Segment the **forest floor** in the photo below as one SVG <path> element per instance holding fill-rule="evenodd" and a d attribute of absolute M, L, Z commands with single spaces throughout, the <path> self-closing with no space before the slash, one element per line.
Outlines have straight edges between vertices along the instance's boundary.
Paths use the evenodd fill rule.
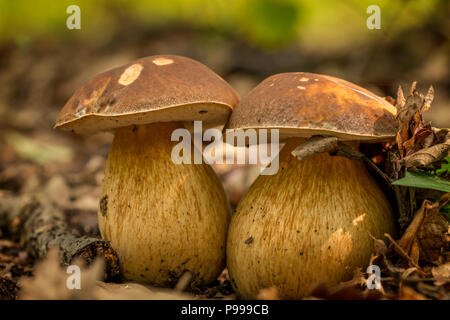
<path fill-rule="evenodd" d="M 91 237 L 99 237 L 97 222 L 97 211 L 106 159 L 113 136 L 105 133 L 87 138 L 59 132 L 52 128 L 58 112 L 76 88 L 92 75 L 115 66 L 127 63 L 136 57 L 168 51 L 197 58 L 210 66 L 227 80 L 243 95 L 272 72 L 293 68 L 300 70 L 316 69 L 321 62 L 331 58 L 302 57 L 311 61 L 311 67 L 296 62 L 298 52 L 286 49 L 275 62 L 276 54 L 260 53 L 251 48 L 225 42 L 190 46 L 194 36 L 187 31 L 169 32 L 149 35 L 149 41 L 124 37 L 118 46 L 111 48 L 72 48 L 63 50 L 43 40 L 31 47 L 7 46 L 0 48 L 0 127 L 0 200 L 6 196 L 19 197 L 37 194 L 46 199 L 65 216 L 70 232 Z M 81 292 L 74 293 L 58 287 L 67 277 L 65 270 L 59 263 L 57 254 L 50 251 L 47 258 L 41 261 L 30 254 L 21 237 L 13 236 L 8 228 L 0 228 L 0 299 L 90 298 L 97 299 L 191 299 L 230 299 L 235 297 L 225 271 L 211 287 L 193 292 L 182 290 L 187 286 L 188 278 L 182 278 L 174 290 L 163 290 L 117 280 L 104 282 L 101 263 L 94 262 L 85 268 L 89 275 Z M 411 252 L 402 254 L 398 242 L 407 230 L 405 226 L 398 240 L 374 239 L 375 248 L 371 262 L 382 266 L 382 287 L 376 290 L 367 290 L 365 270 L 358 270 L 352 279 L 335 287 L 320 286 L 313 291 L 310 298 L 337 299 L 450 299 L 449 229 L 443 231 L 440 242 L 431 249 L 439 253 L 432 259 L 413 258 Z M 224 166 L 215 167 L 234 208 L 259 171 L 247 166 Z M 414 209 L 416 216 L 420 211 L 431 220 L 430 224 L 442 229 L 442 221 L 436 223 L 439 201 L 434 196 L 429 204 L 421 207 L 423 198 Z M 276 289 L 268 288 L 259 294 L 261 299 L 278 299 Z M 450 123 L 450 114 L 438 108 L 440 123 Z M 427 239 L 425 227 L 422 222 L 422 240 Z M 380 83 L 395 82 L 395 79 L 380 79 Z M 408 222 L 413 221 L 413 214 Z"/>

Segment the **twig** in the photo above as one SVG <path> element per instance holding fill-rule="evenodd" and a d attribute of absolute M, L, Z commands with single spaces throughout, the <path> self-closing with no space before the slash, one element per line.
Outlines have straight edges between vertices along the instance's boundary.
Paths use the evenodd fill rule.
<path fill-rule="evenodd" d="M 404 258 L 410 262 L 414 267 L 416 267 L 418 272 L 425 276 L 427 276 L 427 272 L 426 274 L 417 263 L 405 252 L 401 246 L 397 244 L 397 243 L 389 234 L 385 233 L 384 236 L 389 239 L 389 240 L 394 246 L 397 252 L 398 253 Z"/>
<path fill-rule="evenodd" d="M 309 156 L 314 154 L 326 152 L 333 152 L 337 150 L 338 144 L 338 138 L 334 137 L 313 136 L 295 148 L 291 153 L 295 157 L 296 157 L 300 160 L 304 160 Z"/>
<path fill-rule="evenodd" d="M 296 156 L 299 160 L 303 160 L 309 156 L 319 153 L 327 152 L 331 155 L 346 157 L 353 160 L 359 160 L 363 161 L 372 168 L 387 182 L 390 187 L 391 181 L 383 171 L 379 169 L 375 163 L 374 163 L 362 153 L 350 146 L 346 144 L 339 141 L 337 137 L 313 136 L 295 148 L 291 153 L 295 158 Z"/>

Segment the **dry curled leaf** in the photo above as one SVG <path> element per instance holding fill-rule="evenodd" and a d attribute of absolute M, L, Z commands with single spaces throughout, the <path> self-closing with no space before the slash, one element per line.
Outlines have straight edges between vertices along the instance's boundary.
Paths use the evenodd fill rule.
<path fill-rule="evenodd" d="M 423 148 L 423 144 L 428 137 L 427 143 L 430 145 L 433 139 L 428 138 L 431 133 L 431 126 L 423 124 L 422 115 L 423 112 L 429 109 L 434 98 L 434 91 L 433 87 L 430 87 L 425 97 L 417 91 L 416 86 L 417 82 L 413 82 L 408 97 L 404 97 L 401 87 L 398 88 L 396 107 L 397 107 L 397 113 L 396 117 L 398 126 L 398 130 L 396 138 L 399 153 L 402 160 L 404 156 L 409 155 Z"/>
<path fill-rule="evenodd" d="M 375 252 L 377 256 L 384 255 L 387 253 L 387 247 L 384 241 L 380 239 L 375 239 L 373 236 Z"/>
<path fill-rule="evenodd" d="M 415 272 L 417 271 L 417 268 L 416 267 L 412 267 L 407 269 L 401 274 L 401 279 L 404 280 L 406 279 Z"/>
<path fill-rule="evenodd" d="M 424 220 L 417 234 L 417 238 L 420 248 L 420 259 L 432 263 L 440 264 L 442 259 L 441 255 L 444 250 L 448 250 L 448 243 L 446 240 L 446 235 L 449 225 L 447 221 L 439 212 L 439 207 L 437 203 L 436 205 L 430 206 L 426 212 Z"/>
<path fill-rule="evenodd" d="M 434 284 L 437 286 L 441 286 L 445 284 L 450 283 L 450 261 L 446 263 L 439 266 L 435 267 L 432 268 L 431 272 L 435 280 Z"/>
<path fill-rule="evenodd" d="M 441 160 L 450 155 L 450 136 L 449 139 L 442 143 L 431 146 L 427 148 L 422 149 L 405 157 L 401 162 L 401 164 L 408 168 L 411 167 L 426 167 L 435 162 L 441 161 Z"/>
<path fill-rule="evenodd" d="M 403 109 L 404 106 L 406 102 L 406 100 L 404 96 L 403 90 L 401 86 L 399 86 L 397 90 L 397 97 L 395 105 L 399 110 Z"/>
<path fill-rule="evenodd" d="M 80 288 L 69 289 L 67 284 L 72 273 L 68 273 L 68 268 L 59 264 L 59 252 L 55 249 L 51 249 L 48 254 L 47 258 L 36 266 L 35 272 L 35 276 L 31 278 L 22 278 L 20 281 L 21 290 L 19 294 L 19 299 L 32 300 L 89 300 L 93 299 L 122 300 L 138 300 L 189 299 L 193 296 L 182 293 L 178 290 L 163 289 L 157 288 L 150 288 L 143 285 L 132 283 L 114 284 L 98 281 L 102 278 L 104 265 L 103 261 L 99 257 L 90 266 L 86 266 L 82 260 L 76 261 L 72 264 L 80 267 Z M 185 282 L 177 284 L 179 289 L 185 286 Z"/>
<path fill-rule="evenodd" d="M 425 200 L 420 208 L 416 213 L 412 221 L 401 238 L 398 242 L 398 248 L 393 244 L 393 248 L 403 257 L 410 261 L 411 264 L 417 267 L 419 260 L 434 263 L 439 263 L 442 252 L 448 245 L 445 235 L 448 229 L 448 223 L 444 217 L 439 214 L 439 203 L 433 204 L 429 201 Z"/>
<path fill-rule="evenodd" d="M 48 252 L 47 258 L 43 261 L 37 264 L 35 271 L 35 276 L 32 278 L 22 278 L 20 281 L 21 290 L 19 295 L 19 299 L 30 300 L 51 300 L 94 299 L 93 289 L 95 288 L 97 280 L 102 279 L 104 265 L 103 261 L 98 259 L 89 267 L 85 267 L 81 260 L 76 261 L 72 264 L 79 267 L 81 276 L 80 281 L 81 284 L 80 289 L 69 289 L 67 282 L 72 273 L 65 268 L 60 266 L 59 257 L 59 253 L 57 249 L 52 248 Z"/>
<path fill-rule="evenodd" d="M 423 203 L 420 209 L 416 213 L 412 221 L 398 242 L 400 246 L 406 253 L 410 252 L 416 237 L 418 231 L 423 222 L 425 215 L 425 206 L 432 203 L 427 200 L 423 202 Z"/>

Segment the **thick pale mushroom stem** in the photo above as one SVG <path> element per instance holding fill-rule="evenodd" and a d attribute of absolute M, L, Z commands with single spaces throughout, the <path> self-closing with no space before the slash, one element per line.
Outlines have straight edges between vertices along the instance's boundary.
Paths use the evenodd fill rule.
<path fill-rule="evenodd" d="M 171 157 L 172 148 L 179 142 L 171 142 L 172 131 L 182 126 L 176 123 L 165 123 L 121 128 L 117 129 L 108 158 L 99 211 L 99 224 L 102 236 L 111 241 L 112 247 L 118 251 L 125 278 L 160 286 L 172 286 L 184 272 L 190 271 L 193 277 L 192 286 L 204 285 L 214 281 L 224 266 L 226 234 L 230 215 L 229 205 L 222 186 L 211 167 L 206 164 L 173 164 Z"/>
<path fill-rule="evenodd" d="M 350 279 L 354 268 L 363 268 L 367 266 L 373 249 L 373 240 L 370 235 L 381 239 L 384 233 L 396 233 L 395 221 L 388 201 L 361 162 L 322 153 L 311 156 L 301 161 L 292 156 L 291 152 L 301 141 L 292 138 L 280 152 L 280 168 L 275 176 L 259 176 L 239 204 L 230 224 L 227 247 L 227 263 L 233 286 L 242 298 L 255 298 L 261 288 L 276 286 L 281 297 L 294 299 L 303 297 L 320 282 L 325 282 L 331 285 Z"/>

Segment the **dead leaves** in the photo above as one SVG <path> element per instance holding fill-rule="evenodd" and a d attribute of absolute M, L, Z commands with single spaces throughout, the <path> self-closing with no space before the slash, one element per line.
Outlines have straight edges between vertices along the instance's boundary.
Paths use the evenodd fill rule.
<path fill-rule="evenodd" d="M 398 299 L 417 299 L 421 300 L 430 298 L 443 299 L 449 299 L 450 279 L 450 264 L 447 260 L 447 254 L 450 247 L 449 224 L 439 213 L 440 207 L 447 203 L 444 196 L 444 201 L 433 203 L 426 199 L 416 213 L 411 223 L 398 242 L 389 235 L 385 234 L 391 243 L 387 248 L 382 240 L 374 239 L 374 243 L 376 255 L 370 260 L 370 264 L 379 265 L 382 269 L 382 273 L 391 276 L 384 279 L 384 287 L 390 287 L 386 296 L 390 295 Z"/>
<path fill-rule="evenodd" d="M 406 169 L 418 167 L 429 171 L 438 169 L 443 159 L 450 154 L 450 133 L 448 129 L 438 129 L 423 121 L 422 114 L 431 107 L 434 96 L 434 90 L 431 86 L 425 96 L 419 93 L 414 82 L 407 97 L 404 96 L 403 89 L 399 87 L 396 101 L 390 100 L 397 108 L 398 131 L 394 143 L 385 145 L 388 151 L 382 158 L 387 159 L 384 163 L 384 172 L 371 161 L 367 161 L 367 156 L 362 153 L 348 152 L 351 148 L 342 144 L 332 137 L 313 137 L 298 146 L 291 154 L 301 160 L 312 154 L 320 152 L 328 152 L 332 155 L 339 155 L 364 161 L 380 175 L 393 188 L 398 205 L 399 219 L 404 235 L 397 241 L 389 235 L 385 235 L 390 242 L 389 248 L 382 240 L 374 239 L 376 253 L 368 263 L 380 266 L 385 277 L 377 298 L 400 299 L 408 299 L 449 298 L 448 266 L 450 245 L 449 223 L 439 212 L 450 200 L 449 194 L 443 196 L 441 189 L 429 190 L 428 185 L 411 187 L 390 184 L 396 180 L 405 177 Z M 365 275 L 356 275 L 354 279 L 332 288 L 320 285 L 313 293 L 314 297 L 329 299 L 339 298 L 366 299 L 368 292 L 364 285 Z M 377 161 L 381 167 L 383 161 Z M 420 208 L 415 210 L 421 204 Z"/>
<path fill-rule="evenodd" d="M 448 222 L 439 213 L 439 204 L 433 204 L 429 201 L 425 200 L 420 208 L 415 215 L 411 223 L 406 230 L 402 237 L 398 243 L 400 248 L 395 251 L 403 250 L 406 254 L 410 256 L 413 262 L 410 264 L 415 264 L 416 267 L 419 259 L 436 264 L 442 263 L 441 253 L 448 245 L 445 240 L 445 235 L 448 228 Z"/>
<path fill-rule="evenodd" d="M 443 196 L 440 202 L 424 201 L 421 207 L 416 213 L 413 220 L 399 240 L 394 240 L 388 233 L 384 236 L 391 242 L 388 247 L 383 240 L 374 238 L 374 249 L 375 253 L 369 261 L 369 265 L 377 265 L 381 270 L 381 287 L 378 291 L 383 294 L 381 298 L 406 300 L 443 299 L 450 299 L 450 263 L 447 255 L 450 248 L 450 229 L 448 223 L 439 213 L 439 209 L 448 202 L 448 196 Z M 354 287 L 364 287 L 353 278 Z"/>
<path fill-rule="evenodd" d="M 385 238 L 386 236 L 390 241 L 393 249 L 403 258 L 408 261 L 409 264 L 414 266 L 415 269 L 420 271 L 423 275 L 427 275 L 423 272 L 418 264 L 418 253 L 413 259 L 410 255 L 410 253 L 406 252 L 389 234 L 385 234 Z"/>
<path fill-rule="evenodd" d="M 445 253 L 449 250 L 450 246 L 448 235 L 449 224 L 443 216 L 439 214 L 440 204 L 425 200 L 420 208 L 416 213 L 412 221 L 398 242 L 394 241 L 389 235 L 385 235 L 391 242 L 390 249 L 394 250 L 397 254 L 408 262 L 409 267 L 415 267 L 423 276 L 428 274 L 419 266 L 419 262 L 431 263 L 438 266 L 446 261 Z"/>
<path fill-rule="evenodd" d="M 77 260 L 72 264 L 80 268 L 80 287 L 71 289 L 67 284 L 70 279 L 71 273 L 68 273 L 67 268 L 59 266 L 59 254 L 56 249 L 52 249 L 45 260 L 36 265 L 34 278 L 22 278 L 18 284 L 21 288 L 19 299 L 47 300 L 47 299 L 70 300 L 106 299 L 111 300 L 125 300 L 130 299 L 134 300 L 151 299 L 189 299 L 193 296 L 174 290 L 156 289 L 133 283 L 113 284 L 99 281 L 102 277 L 103 273 L 104 263 L 100 258 L 96 259 L 90 266 L 86 266 L 83 261 Z"/>
<path fill-rule="evenodd" d="M 31 275 L 32 269 L 31 261 L 28 257 L 27 253 L 23 250 L 17 242 L 6 240 L 0 240 L 0 300 L 5 299 L 16 299 L 19 288 L 16 283 L 19 278 L 24 275 Z"/>
<path fill-rule="evenodd" d="M 67 285 L 69 274 L 60 267 L 58 250 L 52 249 L 48 251 L 48 255 L 46 259 L 35 266 L 35 274 L 33 278 L 24 278 L 20 280 L 19 285 L 21 288 L 19 299 L 30 300 L 41 299 L 46 300 L 87 299 L 92 299 L 94 296 L 92 292 L 95 286 L 95 282 L 101 278 L 104 269 L 103 263 L 100 259 L 95 261 L 89 268 L 85 268 L 83 263 L 79 260 L 75 261 L 73 265 L 82 266 L 80 280 L 81 284 L 80 289 L 69 289 Z"/>
<path fill-rule="evenodd" d="M 441 286 L 450 283 L 450 262 L 445 263 L 439 266 L 435 267 L 432 268 L 431 272 L 435 280 L 434 284 L 437 286 Z"/>
<path fill-rule="evenodd" d="M 417 91 L 416 86 L 417 82 L 413 82 L 408 96 L 405 100 L 401 86 L 398 90 L 396 105 L 397 109 L 397 115 L 396 117 L 398 125 L 398 131 L 396 139 L 401 158 L 413 152 L 413 151 L 416 146 L 416 138 L 423 141 L 431 132 L 431 127 L 424 124 L 422 120 L 422 113 L 429 109 L 434 98 L 434 90 L 432 86 L 430 87 L 426 96 L 425 97 Z M 417 135 L 420 131 L 421 133 Z"/>
<path fill-rule="evenodd" d="M 447 253 L 450 248 L 447 237 L 448 223 L 444 217 L 439 214 L 439 209 L 435 207 L 430 211 L 426 212 L 425 218 L 421 226 L 418 231 L 417 237 L 417 241 L 420 253 L 420 260 L 438 265 L 444 263 L 446 259 L 444 255 Z"/>
<path fill-rule="evenodd" d="M 416 81 L 411 86 L 410 92 L 407 98 L 404 97 L 402 88 L 399 87 L 397 96 L 396 105 L 398 111 L 396 117 L 398 125 L 398 132 L 396 137 L 396 141 L 401 164 L 407 168 L 415 166 L 420 167 L 426 167 L 432 163 L 441 160 L 449 154 L 450 150 L 450 135 L 448 129 L 436 129 L 431 127 L 431 124 L 424 124 L 422 117 L 422 113 L 429 109 L 434 98 L 434 90 L 432 85 L 425 96 L 419 93 L 416 88 Z"/>
<path fill-rule="evenodd" d="M 415 166 L 418 167 L 425 167 L 434 162 L 440 161 L 449 155 L 450 145 L 450 138 L 442 144 L 435 145 L 431 147 L 424 149 L 420 150 L 413 154 L 404 158 L 401 163 L 407 168 Z"/>
<path fill-rule="evenodd" d="M 387 160 L 385 166 L 390 179 L 396 181 L 405 177 L 408 170 L 410 172 L 419 168 L 427 170 L 435 170 L 440 167 L 441 161 L 450 153 L 450 134 L 448 129 L 441 129 L 433 128 L 430 123 L 424 123 L 422 116 L 423 112 L 429 109 L 434 98 L 434 90 L 431 86 L 426 95 L 419 93 L 414 82 L 407 97 L 405 97 L 401 87 L 398 88 L 397 98 L 395 102 L 397 109 L 397 115 L 396 117 L 398 129 L 394 145 L 390 146 L 387 156 Z M 397 200 L 401 230 L 405 230 L 413 216 L 416 206 L 426 199 L 434 199 L 427 188 L 413 188 L 397 185 L 393 185 L 393 189 Z M 414 250 L 418 251 L 415 245 Z"/>
<path fill-rule="evenodd" d="M 382 287 L 378 290 L 372 290 L 367 288 L 367 278 L 365 274 L 359 269 L 355 269 L 353 274 L 353 278 L 349 281 L 343 282 L 335 286 L 330 287 L 324 284 L 319 284 L 311 293 L 309 299 L 343 300 L 377 300 L 383 298 L 384 292 Z"/>

